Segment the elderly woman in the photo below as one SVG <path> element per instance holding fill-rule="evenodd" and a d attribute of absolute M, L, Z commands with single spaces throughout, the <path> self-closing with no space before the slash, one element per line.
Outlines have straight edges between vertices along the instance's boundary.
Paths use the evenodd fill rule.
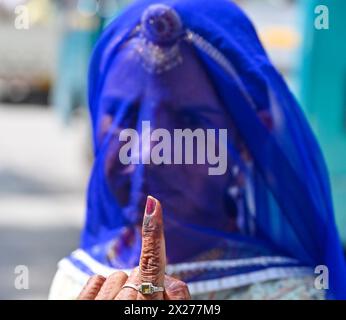
<path fill-rule="evenodd" d="M 59 263 L 59 268 L 51 289 L 51 298 L 76 298 L 89 277 L 94 274 L 79 298 L 131 299 L 142 298 L 189 298 L 212 299 L 337 299 L 346 298 L 346 272 L 345 263 L 334 220 L 327 171 L 318 145 L 298 105 L 265 53 L 250 22 L 234 3 L 224 0 L 171 0 L 153 1 L 143 0 L 136 2 L 108 27 L 95 48 L 90 67 L 89 101 L 94 135 L 95 161 L 88 190 L 87 217 L 80 248 Z M 159 213 L 157 228 L 147 232 L 148 224 L 156 222 L 142 214 L 149 193 L 155 205 L 163 204 L 163 221 Z M 317 266 L 329 276 L 315 279 L 314 271 Z M 165 247 L 161 232 L 164 227 Z"/>

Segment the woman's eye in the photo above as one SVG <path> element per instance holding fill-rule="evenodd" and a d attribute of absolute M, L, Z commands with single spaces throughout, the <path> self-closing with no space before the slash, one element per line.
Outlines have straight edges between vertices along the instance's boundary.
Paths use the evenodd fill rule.
<path fill-rule="evenodd" d="M 191 125 L 196 123 L 197 122 L 195 118 L 192 116 L 188 114 L 186 114 L 182 116 L 183 123 L 186 125 Z"/>
<path fill-rule="evenodd" d="M 131 106 L 124 117 L 121 125 L 125 128 L 135 128 L 137 123 L 137 116 L 138 116 L 137 112 L 135 108 Z"/>
<path fill-rule="evenodd" d="M 184 125 L 190 127 L 196 128 L 199 127 L 203 127 L 209 124 L 211 124 L 210 123 L 209 119 L 201 115 L 197 114 L 188 113 L 184 113 L 182 116 L 183 122 Z"/>

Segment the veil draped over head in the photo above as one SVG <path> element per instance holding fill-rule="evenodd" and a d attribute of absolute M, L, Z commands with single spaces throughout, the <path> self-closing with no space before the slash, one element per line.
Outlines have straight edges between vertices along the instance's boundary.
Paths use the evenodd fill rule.
<path fill-rule="evenodd" d="M 165 0 L 157 1 L 141 0 L 130 6 L 108 26 L 95 48 L 90 67 L 89 82 L 89 100 L 93 131 L 95 160 L 88 191 L 87 218 L 80 249 L 67 259 L 87 274 L 97 273 L 102 266 L 110 269 L 129 269 L 138 265 L 141 245 L 140 229 L 146 196 L 151 194 L 163 203 L 168 266 L 167 272 L 179 276 L 190 284 L 208 283 L 209 287 L 227 288 L 256 281 L 313 273 L 316 266 L 323 265 L 329 268 L 329 289 L 327 293 L 330 298 L 346 298 L 346 267 L 334 220 L 328 175 L 320 149 L 300 108 L 281 77 L 270 62 L 251 23 L 236 5 L 227 0 Z M 216 153 L 209 160 L 225 151 L 227 156 L 227 162 L 218 174 L 215 161 L 210 166 L 202 161 L 198 163 L 168 164 L 152 164 L 149 153 L 167 136 L 172 137 L 176 129 L 215 129 L 217 133 L 214 142 Z M 134 164 L 120 161 L 121 148 L 127 143 L 121 137 L 122 129 L 130 128 L 140 133 L 131 146 L 138 146 L 139 154 L 130 156 L 138 161 Z M 151 131 L 160 127 L 166 130 L 147 143 L 143 139 L 149 124 Z M 227 139 L 219 139 L 222 135 L 220 129 L 227 129 Z M 187 149 L 179 155 L 186 156 Z M 195 157 L 202 154 L 193 151 Z M 216 174 L 210 174 L 212 166 Z"/>

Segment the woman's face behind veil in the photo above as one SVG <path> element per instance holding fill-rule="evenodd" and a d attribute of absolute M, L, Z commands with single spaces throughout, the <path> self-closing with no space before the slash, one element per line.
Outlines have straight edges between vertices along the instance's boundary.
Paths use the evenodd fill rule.
<path fill-rule="evenodd" d="M 225 173 L 220 175 L 211 175 L 209 170 L 214 165 L 207 163 L 209 158 L 205 157 L 205 164 L 197 164 L 196 153 L 202 151 L 195 148 L 193 164 L 175 164 L 174 159 L 175 129 L 197 129 L 207 136 L 207 129 L 215 129 L 215 147 L 204 142 L 205 149 L 209 148 L 216 156 L 219 152 L 219 129 L 226 129 L 229 144 L 236 134 L 229 116 L 225 110 L 193 49 L 186 44 L 180 46 L 182 63 L 168 71 L 158 74 L 147 71 L 136 48 L 136 40 L 132 40 L 122 48 L 115 60 L 105 84 L 103 100 L 112 102 L 102 112 L 98 133 L 101 141 L 107 135 L 112 137 L 106 147 L 105 174 L 107 183 L 113 195 L 122 207 L 137 211 L 139 224 L 147 195 L 152 195 L 162 201 L 165 217 L 169 220 L 180 221 L 225 231 L 235 231 L 236 208 L 231 205 L 226 192 L 232 182 L 232 160 L 227 154 L 226 159 L 219 159 L 227 169 Z M 141 128 L 143 121 L 150 121 L 151 132 L 157 129 L 165 129 L 170 133 L 172 164 L 157 164 L 123 165 L 120 159 L 120 149 L 127 142 L 119 142 L 119 134 L 124 129 L 136 129 L 140 138 L 143 133 Z M 158 142 L 152 142 L 147 146 L 142 146 L 142 156 L 147 159 Z M 126 106 L 123 119 L 119 121 L 119 110 L 125 101 L 129 102 Z"/>

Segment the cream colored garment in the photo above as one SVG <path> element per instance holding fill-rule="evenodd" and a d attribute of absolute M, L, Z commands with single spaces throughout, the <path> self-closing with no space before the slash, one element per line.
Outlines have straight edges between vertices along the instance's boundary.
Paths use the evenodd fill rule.
<path fill-rule="evenodd" d="M 323 300 L 325 295 L 323 290 L 319 290 L 314 287 L 314 278 L 311 276 L 306 276 L 304 277 L 300 277 L 266 281 L 231 289 L 213 292 L 206 294 L 193 295 L 191 299 L 206 300 L 211 300 L 215 299 L 224 300 Z M 49 295 L 49 300 L 72 300 L 76 299 L 83 288 L 88 278 L 77 280 L 60 268 L 56 274 L 52 283 Z"/>

